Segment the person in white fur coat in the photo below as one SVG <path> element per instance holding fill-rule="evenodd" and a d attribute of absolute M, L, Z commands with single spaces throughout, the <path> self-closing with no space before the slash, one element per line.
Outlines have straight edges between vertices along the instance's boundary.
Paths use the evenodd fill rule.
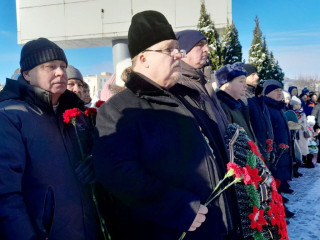
<path fill-rule="evenodd" d="M 298 130 L 298 134 L 297 139 L 298 144 L 301 151 L 302 157 L 303 162 L 306 162 L 306 159 L 309 152 L 308 145 L 308 137 L 307 120 L 306 115 L 301 107 L 301 100 L 295 96 L 293 96 L 290 102 L 290 106 L 291 105 L 293 110 L 296 114 L 298 119 L 299 124 L 302 126 L 300 130 Z"/>

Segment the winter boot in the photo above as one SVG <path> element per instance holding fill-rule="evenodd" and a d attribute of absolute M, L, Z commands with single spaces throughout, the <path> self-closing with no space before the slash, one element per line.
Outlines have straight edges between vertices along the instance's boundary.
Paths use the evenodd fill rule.
<path fill-rule="evenodd" d="M 312 161 L 313 157 L 313 154 L 308 154 L 307 156 L 306 163 L 306 167 L 309 168 L 314 168 L 315 167 Z"/>

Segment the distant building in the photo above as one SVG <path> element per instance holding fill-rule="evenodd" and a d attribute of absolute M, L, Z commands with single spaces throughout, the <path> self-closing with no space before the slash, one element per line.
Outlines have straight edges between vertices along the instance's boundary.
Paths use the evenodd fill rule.
<path fill-rule="evenodd" d="M 90 97 L 99 96 L 102 89 L 106 82 L 111 78 L 112 74 L 113 73 L 103 72 L 99 75 L 89 75 L 84 77 L 84 81 L 89 85 L 90 91 Z"/>

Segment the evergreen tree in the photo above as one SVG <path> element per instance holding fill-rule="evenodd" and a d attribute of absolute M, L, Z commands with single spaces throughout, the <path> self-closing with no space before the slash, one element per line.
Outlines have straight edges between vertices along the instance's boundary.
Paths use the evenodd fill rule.
<path fill-rule="evenodd" d="M 221 35 L 221 59 L 222 65 L 231 64 L 242 61 L 242 47 L 240 43 L 238 35 L 238 31 L 233 22 L 230 26 L 228 22 L 227 27 L 223 29 L 223 31 Z"/>
<path fill-rule="evenodd" d="M 258 73 L 259 71 L 260 84 L 262 84 L 264 80 L 269 79 L 273 79 L 278 80 L 282 82 L 284 78 L 284 74 L 278 63 L 275 59 L 272 52 L 270 54 L 268 49 L 265 36 L 262 39 L 262 33 L 259 24 L 259 20 L 256 16 L 255 21 L 256 25 L 253 34 L 253 38 L 249 52 L 249 63 L 257 67 Z"/>
<path fill-rule="evenodd" d="M 263 80 L 270 79 L 272 79 L 272 69 L 271 60 L 269 54 L 268 48 L 266 43 L 266 39 L 267 38 L 263 37 L 263 41 L 262 54 L 263 57 L 261 66 L 262 66 L 261 70 L 259 72 L 259 78 Z"/>
<path fill-rule="evenodd" d="M 281 82 L 284 80 L 284 74 L 277 60 L 276 61 L 272 52 L 270 52 L 270 60 L 272 68 L 271 72 L 271 76 L 273 76 L 270 78 L 277 80 Z"/>
<path fill-rule="evenodd" d="M 262 34 L 259 24 L 259 19 L 256 15 L 255 22 L 256 24 L 253 33 L 253 38 L 249 51 L 249 63 L 255 66 L 257 69 L 259 73 L 260 80 L 263 79 L 260 75 L 260 73 L 263 68 L 263 63 L 266 57 L 266 55 L 263 51 Z"/>
<path fill-rule="evenodd" d="M 200 17 L 199 19 L 198 26 L 197 26 L 200 32 L 207 38 L 207 42 L 209 47 L 209 57 L 211 64 L 211 69 L 214 71 L 221 67 L 221 47 L 219 37 L 219 35 L 215 27 L 214 23 L 211 19 L 210 14 L 207 13 L 204 0 L 202 0 L 201 3 Z"/>

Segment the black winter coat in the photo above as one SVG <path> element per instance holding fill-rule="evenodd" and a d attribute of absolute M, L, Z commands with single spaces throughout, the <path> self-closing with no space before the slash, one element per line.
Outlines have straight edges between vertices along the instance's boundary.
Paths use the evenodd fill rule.
<path fill-rule="evenodd" d="M 126 85 L 126 89 L 114 96 L 99 109 L 97 120 L 94 153 L 94 163 L 98 180 L 109 193 L 111 197 L 104 196 L 110 207 L 105 209 L 111 223 L 109 227 L 112 239 L 116 240 L 129 239 L 135 240 L 154 239 L 177 240 L 183 232 L 188 230 L 198 211 L 200 203 L 204 204 L 214 187 L 224 174 L 219 167 L 211 150 L 199 128 L 197 121 L 187 108 L 173 95 L 142 75 L 132 73 Z M 223 195 L 210 206 L 205 223 L 196 231 L 188 233 L 185 239 L 209 240 L 224 239 L 227 231 L 225 203 Z"/>
<path fill-rule="evenodd" d="M 62 114 L 65 110 L 76 107 L 83 110 L 83 103 L 74 93 L 67 91 L 60 96 L 56 115 L 53 110 L 50 94 L 42 89 L 28 84 L 21 76 L 17 81 L 8 79 L 5 87 L 0 94 L 0 124 L 1 128 L 0 135 L 1 142 L 0 149 L 0 239 L 7 240 L 29 240 L 40 239 L 60 240 L 64 239 L 73 240 L 97 240 L 97 232 L 96 213 L 89 189 L 78 180 L 74 172 L 75 165 L 80 161 L 81 157 L 73 126 L 63 123 Z M 82 139 L 90 139 L 90 127 L 84 119 L 79 119 L 78 124 L 79 134 Z M 84 146 L 88 146 L 89 142 L 83 142 Z"/>
<path fill-rule="evenodd" d="M 272 172 L 274 177 L 282 181 L 286 181 L 292 179 L 292 157 L 290 153 L 290 149 L 281 148 L 282 144 L 284 144 L 290 147 L 290 131 L 288 127 L 288 123 L 283 110 L 285 103 L 281 101 L 277 101 L 272 99 L 268 97 L 265 97 L 265 102 L 269 111 L 271 121 L 274 135 L 274 143 L 276 156 L 275 157 L 275 165 L 276 169 Z"/>

